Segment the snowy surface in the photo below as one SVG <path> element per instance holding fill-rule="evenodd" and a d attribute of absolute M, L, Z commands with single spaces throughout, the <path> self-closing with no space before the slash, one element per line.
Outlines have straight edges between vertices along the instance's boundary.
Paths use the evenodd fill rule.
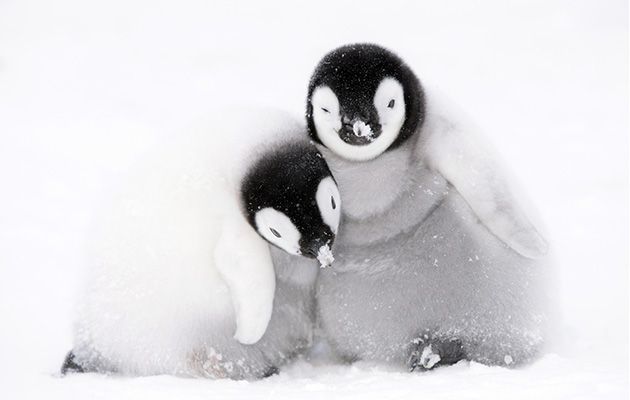
<path fill-rule="evenodd" d="M 359 2 L 317 1 L 302 5 L 271 1 L 244 4 L 227 2 L 114 0 L 108 2 L 3 0 L 0 4 L 0 350 L 0 397 L 5 398 L 324 398 L 472 398 L 559 399 L 628 398 L 628 68 L 627 6 L 625 1 Z M 85 375 L 61 379 L 55 374 L 71 342 L 71 327 L 83 262 L 84 237 L 90 220 L 108 193 L 146 151 L 212 107 L 241 103 L 268 105 L 302 114 L 308 78 L 319 57 L 337 45 L 355 41 L 372 41 L 392 48 L 411 64 L 421 79 L 441 88 L 482 127 L 540 211 L 540 218 L 546 223 L 559 267 L 558 282 L 564 318 L 562 338 L 551 353 L 527 368 L 514 370 L 465 363 L 427 373 L 410 374 L 365 364 L 342 366 L 300 361 L 277 376 L 258 382 L 207 381 L 168 377 L 126 378 Z M 212 130 L 220 138 L 220 126 Z"/>

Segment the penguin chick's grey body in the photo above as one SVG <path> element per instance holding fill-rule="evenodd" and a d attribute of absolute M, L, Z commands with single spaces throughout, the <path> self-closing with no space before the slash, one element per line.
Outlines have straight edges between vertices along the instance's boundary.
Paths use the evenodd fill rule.
<path fill-rule="evenodd" d="M 283 131 L 279 135 L 263 137 L 259 126 L 256 137 L 247 136 L 251 142 L 259 139 L 262 144 L 253 147 L 258 154 L 236 161 L 246 167 L 226 168 L 217 142 L 203 132 L 183 141 L 183 147 L 173 146 L 133 179 L 113 205 L 92 243 L 90 266 L 75 331 L 75 344 L 63 367 L 64 371 L 114 372 L 129 375 L 167 374 L 218 378 L 255 379 L 271 374 L 310 344 L 314 314 L 313 287 L 318 268 L 315 258 L 319 249 L 332 246 L 339 219 L 339 194 L 325 162 L 296 124 L 287 124 L 271 117 L 271 130 Z M 238 133 L 251 135 L 252 130 L 232 128 Z"/>
<path fill-rule="evenodd" d="M 543 260 L 547 245 L 521 210 L 479 143 L 448 108 L 442 108 L 429 93 L 425 94 L 414 74 L 399 58 L 386 50 L 374 45 L 349 45 L 331 52 L 321 61 L 311 80 L 307 105 L 307 119 L 311 136 L 318 143 L 338 183 L 344 203 L 341 225 L 336 242 L 334 267 L 320 272 L 317 286 L 318 316 L 325 335 L 338 354 L 348 360 L 374 360 L 423 369 L 467 359 L 489 364 L 516 365 L 529 361 L 539 353 L 546 336 L 548 271 Z M 357 133 L 357 127 L 369 126 L 370 140 Z"/>

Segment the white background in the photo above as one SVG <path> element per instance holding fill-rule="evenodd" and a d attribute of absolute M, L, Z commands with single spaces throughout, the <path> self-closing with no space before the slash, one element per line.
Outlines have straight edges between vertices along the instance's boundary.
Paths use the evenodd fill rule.
<path fill-rule="evenodd" d="M 118 0 L 96 2 L 74 0 L 40 1 L 0 0 L 0 389 L 2 398 L 146 397 L 157 398 L 277 398 L 353 396 L 357 398 L 574 398 L 627 398 L 628 273 L 628 11 L 625 1 L 379 1 L 237 2 Z M 376 42 L 398 52 L 424 81 L 441 88 L 481 126 L 540 211 L 554 246 L 559 272 L 559 290 L 564 315 L 562 345 L 530 367 L 515 371 L 466 363 L 424 374 L 408 374 L 371 365 L 321 366 L 301 361 L 280 375 L 257 383 L 194 380 L 163 377 L 129 379 L 86 375 L 62 379 L 54 375 L 71 343 L 72 316 L 82 264 L 85 230 L 101 199 L 150 145 L 178 132 L 192 119 L 215 107 L 233 104 L 265 104 L 302 114 L 308 78 L 321 55 L 338 45 L 360 41 Z M 221 135 L 220 126 L 210 134 Z"/>

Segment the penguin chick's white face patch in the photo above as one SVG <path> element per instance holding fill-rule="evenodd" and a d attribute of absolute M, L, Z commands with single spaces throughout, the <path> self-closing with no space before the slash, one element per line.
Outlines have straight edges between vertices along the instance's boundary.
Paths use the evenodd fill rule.
<path fill-rule="evenodd" d="M 355 136 L 367 139 L 367 143 L 359 145 L 349 143 L 342 139 L 342 129 L 343 125 L 340 102 L 333 90 L 327 86 L 320 86 L 314 90 L 311 98 L 313 123 L 318 137 L 325 146 L 342 157 L 351 160 L 359 161 L 373 159 L 382 153 L 396 140 L 405 120 L 405 107 L 403 86 L 396 79 L 388 77 L 381 81 L 374 95 L 373 102 L 378 115 L 381 128 L 380 134 L 375 135 L 369 121 L 356 120 L 352 121 L 351 128 Z"/>
<path fill-rule="evenodd" d="M 258 211 L 255 215 L 255 222 L 259 234 L 267 240 L 290 254 L 299 255 L 301 254 L 299 242 L 301 235 L 299 231 L 288 217 L 283 213 L 272 208 L 268 207 Z"/>
<path fill-rule="evenodd" d="M 387 77 L 381 81 L 375 93 L 373 101 L 378 114 L 380 123 L 382 128 L 382 132 L 381 137 L 389 138 L 388 146 L 396 139 L 404 123 L 406 117 L 403 86 L 395 78 Z"/>
<path fill-rule="evenodd" d="M 319 183 L 316 194 L 316 200 L 322 219 L 330 228 L 333 233 L 336 234 L 338 229 L 340 218 L 340 209 L 341 201 L 339 191 L 332 177 L 326 177 Z"/>

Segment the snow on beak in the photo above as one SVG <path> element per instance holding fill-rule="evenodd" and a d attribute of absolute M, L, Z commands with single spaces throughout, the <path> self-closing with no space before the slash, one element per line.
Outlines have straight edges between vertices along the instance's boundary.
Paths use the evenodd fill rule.
<path fill-rule="evenodd" d="M 334 239 L 334 235 L 332 232 L 328 232 L 322 237 L 318 237 L 311 241 L 305 246 L 301 250 L 303 256 L 311 258 L 315 258 L 319 261 L 322 268 L 325 268 L 331 265 L 334 260 L 334 257 L 331 249 Z"/>
<path fill-rule="evenodd" d="M 334 257 L 332 252 L 328 244 L 325 244 L 319 248 L 317 256 L 317 260 L 319 261 L 320 265 L 321 268 L 325 268 L 330 266 L 334 261 Z"/>
<path fill-rule="evenodd" d="M 368 140 L 372 142 L 374 134 L 369 124 L 367 124 L 360 120 L 356 120 L 352 126 L 352 129 L 354 133 L 357 137 L 364 137 Z"/>

